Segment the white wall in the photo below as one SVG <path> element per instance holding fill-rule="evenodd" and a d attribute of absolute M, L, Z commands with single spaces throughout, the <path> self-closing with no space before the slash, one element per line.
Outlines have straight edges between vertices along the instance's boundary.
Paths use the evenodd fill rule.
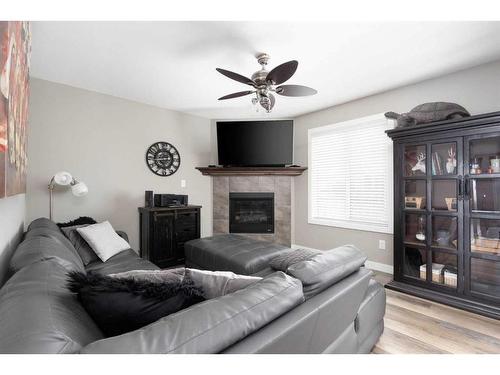
<path fill-rule="evenodd" d="M 202 205 L 202 236 L 212 235 L 211 177 L 201 175 L 194 167 L 208 165 L 210 161 L 210 121 L 206 119 L 42 80 L 31 79 L 30 118 L 28 152 L 29 164 L 27 188 L 27 223 L 38 217 L 48 216 L 48 196 L 47 185 L 53 174 L 61 170 L 66 170 L 89 186 L 89 194 L 82 198 L 73 197 L 70 190 L 55 189 L 54 220 L 61 222 L 85 215 L 93 217 L 99 221 L 108 219 L 116 229 L 125 230 L 129 235 L 132 248 L 139 250 L 139 217 L 137 208 L 144 205 L 144 190 L 153 190 L 157 193 L 171 193 L 188 194 L 190 203 Z M 167 177 L 156 176 L 147 167 L 145 160 L 146 149 L 156 141 L 170 142 L 178 149 L 181 156 L 181 166 L 174 175 Z M 186 179 L 187 187 L 181 189 L 181 179 Z"/>
<path fill-rule="evenodd" d="M 24 229 L 25 209 L 25 194 L 19 194 L 14 196 L 0 199 L 0 286 L 2 286 L 6 280 L 8 272 L 8 266 L 12 253 L 19 242 Z"/>
<path fill-rule="evenodd" d="M 308 129 L 320 126 L 358 118 L 388 111 L 406 112 L 417 105 L 425 102 L 438 101 L 456 102 L 462 105 L 473 114 L 477 114 L 496 111 L 500 111 L 500 61 L 488 64 L 386 92 L 361 99 L 295 118 L 295 163 L 300 165 L 307 166 L 307 139 Z M 295 226 L 292 243 L 319 249 L 327 249 L 347 243 L 353 243 L 365 251 L 371 261 L 392 265 L 393 250 L 392 241 L 393 235 L 307 224 L 307 196 L 308 192 L 307 183 L 308 177 L 307 173 L 294 179 L 295 187 L 294 211 Z M 378 239 L 385 239 L 388 246 L 386 251 L 378 250 Z"/>

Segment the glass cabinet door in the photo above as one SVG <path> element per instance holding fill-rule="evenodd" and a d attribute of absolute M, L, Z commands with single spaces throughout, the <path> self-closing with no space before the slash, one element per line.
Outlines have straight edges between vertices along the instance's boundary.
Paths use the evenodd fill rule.
<path fill-rule="evenodd" d="M 447 176 L 456 175 L 458 172 L 459 164 L 458 166 L 457 148 L 457 142 L 450 142 L 448 143 L 440 143 L 432 144 L 431 160 L 432 172 L 432 176 Z"/>
<path fill-rule="evenodd" d="M 491 135 L 483 135 L 469 138 L 468 147 L 468 174 L 472 176 L 481 175 L 500 175 L 500 134 L 493 134 Z"/>
<path fill-rule="evenodd" d="M 404 147 L 404 177 L 417 176 L 426 176 L 427 154 L 427 148 L 425 144 L 419 145 L 409 145 Z"/>
<path fill-rule="evenodd" d="M 429 240 L 428 219 L 429 204 L 428 193 L 428 182 L 429 172 L 427 156 L 428 152 L 428 143 L 420 144 L 408 144 L 403 146 L 403 182 L 402 191 L 404 196 L 402 198 L 403 211 L 401 227 L 402 238 L 404 245 L 401 251 L 402 264 L 401 271 L 401 276 L 414 282 L 419 283 L 423 283 L 427 282 L 426 278 L 428 245 Z"/>
<path fill-rule="evenodd" d="M 449 290 L 463 290 L 461 279 L 463 273 L 459 267 L 462 263 L 462 236 L 463 230 L 461 226 L 462 222 L 460 216 L 463 212 L 462 189 L 463 142 L 461 138 L 448 141 L 432 143 L 430 149 L 431 161 L 430 189 L 431 201 L 430 228 L 430 243 L 429 270 L 430 274 L 427 279 L 433 286 L 441 288 L 449 288 Z"/>
<path fill-rule="evenodd" d="M 471 277 L 470 285 L 471 291 L 481 295 L 497 299 L 500 299 L 500 261 L 495 261 L 473 257 L 470 260 L 470 279 Z"/>
<path fill-rule="evenodd" d="M 405 209 L 426 210 L 426 191 L 427 187 L 426 180 L 406 180 L 404 189 L 405 197 L 404 205 Z"/>
<path fill-rule="evenodd" d="M 458 285 L 458 258 L 457 254 L 450 253 L 437 251 L 432 251 L 432 269 L 431 282 L 436 285 L 443 286 L 450 288 L 457 289 Z"/>
<path fill-rule="evenodd" d="M 469 180 L 470 192 L 469 198 L 471 210 L 476 213 L 480 213 L 482 212 L 487 213 L 500 214 L 500 178 L 478 178 L 471 176 Z"/>
<path fill-rule="evenodd" d="M 472 218 L 470 221 L 470 251 L 472 252 L 500 256 L 500 219 Z"/>
<path fill-rule="evenodd" d="M 457 251 L 458 245 L 458 217 L 433 215 L 432 218 L 432 246 L 437 248 L 446 249 L 454 251 Z"/>
<path fill-rule="evenodd" d="M 403 194 L 402 237 L 404 244 L 402 253 L 402 275 L 406 280 L 410 280 L 416 283 L 424 283 L 429 287 L 449 290 L 458 289 L 462 272 L 458 270 L 461 263 L 462 236 L 461 221 L 458 216 L 464 211 L 461 199 L 461 188 L 463 168 L 463 142 L 461 138 L 454 138 L 442 141 L 429 141 L 418 144 L 408 144 L 403 146 L 403 183 L 402 190 Z"/>
<path fill-rule="evenodd" d="M 427 228 L 426 230 L 427 222 L 427 216 L 424 214 L 419 214 L 407 213 L 405 215 L 404 238 L 405 244 L 412 246 L 425 246 L 427 242 Z"/>
<path fill-rule="evenodd" d="M 467 137 L 465 147 L 468 177 L 466 175 L 465 194 L 466 217 L 465 226 L 467 230 L 465 253 L 465 263 L 467 278 L 467 293 L 479 298 L 492 299 L 500 303 L 500 134 L 495 133 Z"/>
<path fill-rule="evenodd" d="M 422 281 L 426 281 L 427 257 L 427 251 L 424 249 L 413 247 L 404 247 L 403 271 L 403 275 L 410 278 L 419 279 Z"/>

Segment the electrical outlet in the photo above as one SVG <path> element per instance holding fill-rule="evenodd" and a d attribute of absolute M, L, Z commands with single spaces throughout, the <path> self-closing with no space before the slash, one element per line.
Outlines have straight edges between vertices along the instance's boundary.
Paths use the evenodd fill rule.
<path fill-rule="evenodd" d="M 386 241 L 384 240 L 379 240 L 379 246 L 378 246 L 380 250 L 385 250 L 386 248 Z"/>
<path fill-rule="evenodd" d="M 181 182 L 181 188 L 185 188 L 186 186 L 186 180 L 182 179 Z"/>

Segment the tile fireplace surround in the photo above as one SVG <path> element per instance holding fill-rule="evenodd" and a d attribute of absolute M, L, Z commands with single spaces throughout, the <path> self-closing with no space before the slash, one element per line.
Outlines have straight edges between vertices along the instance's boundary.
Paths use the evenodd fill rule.
<path fill-rule="evenodd" d="M 255 234 L 249 233 L 241 234 L 251 238 L 273 242 L 282 244 L 287 246 L 291 246 L 291 207 L 292 185 L 292 177 L 288 176 L 276 176 L 268 175 L 264 176 L 213 176 L 213 235 L 229 233 L 229 193 L 254 192 L 274 192 L 275 233 L 269 234 Z"/>

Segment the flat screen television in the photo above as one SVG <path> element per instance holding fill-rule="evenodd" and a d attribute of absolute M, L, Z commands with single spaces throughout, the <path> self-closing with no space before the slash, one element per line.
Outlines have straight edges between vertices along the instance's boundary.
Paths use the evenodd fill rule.
<path fill-rule="evenodd" d="M 282 120 L 280 121 L 247 121 L 217 122 L 218 160 L 219 165 L 226 166 L 282 166 L 293 164 L 293 120 Z"/>

